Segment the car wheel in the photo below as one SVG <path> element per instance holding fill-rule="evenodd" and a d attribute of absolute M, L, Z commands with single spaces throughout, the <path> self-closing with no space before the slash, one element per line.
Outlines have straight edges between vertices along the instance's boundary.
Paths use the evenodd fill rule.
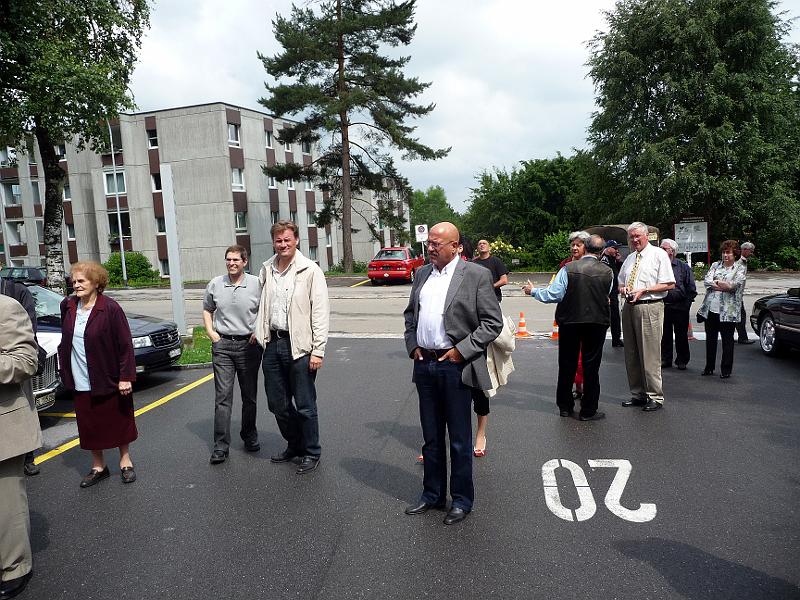
<path fill-rule="evenodd" d="M 380 285 L 380 281 L 376 279 L 371 279 L 370 281 L 372 286 L 376 286 Z"/>
<path fill-rule="evenodd" d="M 774 356 L 779 354 L 781 350 L 781 345 L 779 340 L 777 339 L 775 326 L 772 315 L 766 314 L 761 321 L 759 329 L 759 340 L 762 351 L 769 356 Z"/>

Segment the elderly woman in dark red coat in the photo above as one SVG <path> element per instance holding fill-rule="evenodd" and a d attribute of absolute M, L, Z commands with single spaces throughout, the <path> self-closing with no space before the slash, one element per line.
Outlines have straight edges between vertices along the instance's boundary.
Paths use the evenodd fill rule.
<path fill-rule="evenodd" d="M 62 338 L 58 351 L 62 382 L 67 389 L 73 390 L 73 395 L 81 447 L 91 451 L 93 459 L 92 469 L 81 481 L 81 487 L 89 487 L 108 477 L 109 470 L 104 458 L 103 450 L 115 447 L 119 449 L 121 478 L 124 483 L 132 483 L 136 478 L 129 452 L 129 444 L 138 437 L 134 418 L 132 383 L 136 377 L 135 359 L 130 330 L 125 315 L 118 303 L 102 294 L 108 282 L 108 273 L 100 264 L 89 261 L 72 264 L 71 271 L 75 295 L 64 299 L 61 304 Z"/>

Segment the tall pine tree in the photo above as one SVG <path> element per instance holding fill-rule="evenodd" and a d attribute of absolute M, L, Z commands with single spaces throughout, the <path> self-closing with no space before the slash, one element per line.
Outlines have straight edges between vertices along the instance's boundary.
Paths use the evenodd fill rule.
<path fill-rule="evenodd" d="M 266 86 L 271 95 L 258 101 L 276 116 L 293 116 L 302 120 L 280 131 L 278 137 L 282 142 L 318 144 L 321 154 L 311 165 L 281 164 L 264 168 L 265 173 L 279 180 L 310 178 L 320 181 L 320 188 L 329 193 L 316 222 L 323 225 L 335 218 L 341 219 L 343 234 L 343 259 L 345 270 L 352 271 L 352 195 L 364 189 L 376 192 L 378 216 L 387 223 L 396 212 L 386 194 L 392 188 L 405 196 L 408 192 L 407 182 L 398 174 L 388 149 L 400 150 L 403 159 L 431 160 L 445 157 L 450 149 L 434 150 L 413 137 L 415 127 L 406 123 L 407 118 L 419 118 L 431 112 L 435 105 L 416 105 L 413 100 L 430 85 L 404 75 L 402 70 L 410 57 L 394 57 L 380 51 L 410 43 L 416 30 L 413 20 L 415 0 L 398 3 L 390 0 L 321 0 L 314 8 L 293 6 L 289 19 L 278 15 L 273 23 L 274 35 L 284 50 L 271 58 L 259 53 L 267 73 L 278 83 Z"/>

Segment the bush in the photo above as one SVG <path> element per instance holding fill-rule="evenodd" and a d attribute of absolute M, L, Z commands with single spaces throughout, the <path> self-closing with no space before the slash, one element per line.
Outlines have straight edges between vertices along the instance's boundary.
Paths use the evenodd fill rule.
<path fill-rule="evenodd" d="M 700 281 L 704 280 L 705 276 L 709 269 L 709 266 L 702 262 L 695 262 L 692 268 L 694 275 L 695 280 Z"/>
<path fill-rule="evenodd" d="M 355 261 L 353 263 L 353 269 L 352 273 L 367 273 L 367 262 Z M 338 263 L 329 267 L 329 272 L 334 273 L 341 274 L 345 273 L 344 267 L 343 260 Z"/>
<path fill-rule="evenodd" d="M 490 245 L 492 255 L 496 256 L 511 270 L 518 270 L 523 267 L 528 267 L 532 265 L 534 261 L 533 253 L 521 247 L 515 247 L 509 243 L 505 242 L 502 238 L 498 237 Z"/>
<path fill-rule="evenodd" d="M 153 269 L 152 265 L 145 255 L 139 252 L 126 252 L 125 256 L 127 276 L 129 282 L 139 284 L 138 285 L 160 281 L 159 272 Z M 103 265 L 107 270 L 109 274 L 109 283 L 112 285 L 121 285 L 123 281 L 122 272 L 122 262 L 120 253 L 114 251 Z"/>
<path fill-rule="evenodd" d="M 783 246 L 775 253 L 776 262 L 785 269 L 797 270 L 800 269 L 800 249 L 795 247 Z M 768 270 L 772 270 L 768 266 Z"/>
<path fill-rule="evenodd" d="M 550 234 L 546 234 L 539 249 L 535 253 L 535 265 L 538 269 L 548 271 L 553 271 L 557 269 L 562 260 L 570 254 L 569 239 L 569 231 L 559 231 Z"/>

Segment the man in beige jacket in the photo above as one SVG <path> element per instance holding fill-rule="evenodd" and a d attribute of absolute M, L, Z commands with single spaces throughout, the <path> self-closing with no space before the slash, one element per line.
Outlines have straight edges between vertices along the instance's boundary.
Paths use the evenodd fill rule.
<path fill-rule="evenodd" d="M 30 543 L 30 526 L 27 497 L 24 478 L 24 454 L 41 446 L 41 433 L 30 386 L 23 384 L 35 374 L 38 360 L 37 349 L 29 316 L 21 305 L 14 299 L 0 295 L 0 581 L 0 599 L 12 598 L 22 592 L 32 574 L 32 553 Z"/>
<path fill-rule="evenodd" d="M 259 277 L 262 287 L 261 299 L 256 320 L 255 339 L 264 349 L 262 364 L 269 410 L 274 414 L 281 433 L 287 442 L 287 449 L 271 458 L 272 463 L 282 463 L 301 458 L 296 474 L 308 474 L 318 466 L 321 453 L 319 434 L 315 384 L 316 372 L 322 367 L 329 326 L 329 307 L 327 286 L 323 272 L 318 265 L 298 252 L 299 233 L 297 225 L 290 221 L 279 221 L 272 226 L 271 231 L 275 255 L 263 264 Z"/>

